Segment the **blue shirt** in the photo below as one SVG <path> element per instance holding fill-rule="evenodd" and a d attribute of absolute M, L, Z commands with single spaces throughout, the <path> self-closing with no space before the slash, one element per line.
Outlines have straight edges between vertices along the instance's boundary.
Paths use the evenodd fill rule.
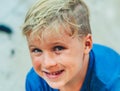
<path fill-rule="evenodd" d="M 80 91 L 120 91 L 120 55 L 113 50 L 109 48 L 102 45 L 94 44 L 92 49 L 89 55 L 90 55 L 89 63 L 87 72 L 84 82 Z M 26 91 L 59 91 L 59 90 L 51 88 L 46 82 L 46 81 L 36 74 L 33 68 L 32 68 L 27 75 L 26 80 Z"/>

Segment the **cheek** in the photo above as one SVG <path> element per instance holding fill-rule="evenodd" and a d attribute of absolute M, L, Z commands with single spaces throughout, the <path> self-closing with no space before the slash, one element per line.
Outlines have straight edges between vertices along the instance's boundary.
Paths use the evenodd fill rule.
<path fill-rule="evenodd" d="M 80 66 L 81 64 L 82 66 L 83 60 L 84 57 L 82 52 L 80 53 L 71 53 L 73 52 L 69 53 L 60 57 L 59 59 L 61 64 L 62 64 L 67 67 L 69 67 L 69 69 L 74 68 L 75 66 L 75 68 Z"/>
<path fill-rule="evenodd" d="M 75 72 L 76 69 L 76 71 L 81 69 L 82 65 L 83 65 L 84 55 L 83 51 L 80 51 L 76 50 L 76 52 L 74 51 L 67 53 L 64 57 L 60 57 L 62 58 L 62 63 L 69 71 L 74 72 Z"/>
<path fill-rule="evenodd" d="M 63 60 L 66 59 L 66 62 L 70 63 L 71 61 L 72 64 L 77 63 L 81 63 L 79 62 L 83 61 L 83 59 L 84 55 L 83 50 L 81 50 L 75 49 L 77 50 L 72 50 L 67 52 L 64 56 Z"/>
<path fill-rule="evenodd" d="M 33 66 L 36 71 L 41 69 L 41 61 L 39 57 L 32 57 L 32 62 Z"/>

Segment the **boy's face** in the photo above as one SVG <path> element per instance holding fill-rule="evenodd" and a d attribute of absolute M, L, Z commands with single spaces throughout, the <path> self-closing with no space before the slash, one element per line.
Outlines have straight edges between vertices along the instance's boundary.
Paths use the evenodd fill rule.
<path fill-rule="evenodd" d="M 87 62 L 88 62 L 89 57 L 88 55 L 90 50 L 91 46 L 90 47 L 86 47 L 85 43 L 86 41 L 91 42 L 91 37 L 88 37 L 88 39 L 84 38 L 80 39 L 77 38 L 79 37 L 72 37 L 67 34 L 63 33 L 62 35 L 58 37 L 57 35 L 53 35 L 49 36 L 49 34 L 46 39 L 43 40 L 45 41 L 40 41 L 40 39 L 38 38 L 31 39 L 28 35 L 27 37 L 30 53 L 32 60 L 33 66 L 37 74 L 42 77 L 42 78 L 46 80 L 46 81 L 51 87 L 56 88 L 60 88 L 68 85 L 72 83 L 72 82 L 79 81 L 82 77 L 81 72 L 84 72 L 85 70 L 83 65 Z M 86 58 L 87 56 L 88 58 Z M 87 66 L 86 64 L 85 66 Z"/>

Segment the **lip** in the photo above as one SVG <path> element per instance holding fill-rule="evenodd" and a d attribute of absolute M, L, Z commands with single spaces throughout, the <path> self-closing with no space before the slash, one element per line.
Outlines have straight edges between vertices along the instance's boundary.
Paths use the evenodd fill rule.
<path fill-rule="evenodd" d="M 64 71 L 65 70 L 61 70 L 52 72 L 44 71 L 43 70 L 44 75 L 49 79 L 54 80 L 60 78 Z"/>

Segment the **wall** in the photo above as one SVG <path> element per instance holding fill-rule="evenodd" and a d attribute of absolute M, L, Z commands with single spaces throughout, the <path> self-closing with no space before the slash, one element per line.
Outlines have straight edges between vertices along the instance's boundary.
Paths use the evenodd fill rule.
<path fill-rule="evenodd" d="M 31 5 L 34 1 L 35 0 L 3 0 L 1 1 L 0 2 L 0 8 L 2 9 L 0 15 L 0 24 L 4 24 L 10 27 L 13 31 L 11 38 L 9 38 L 5 33 L 1 33 L 0 31 L 0 91 L 24 91 L 24 84 L 26 74 L 29 69 L 30 69 L 31 65 L 31 60 L 29 56 L 27 45 L 25 38 L 21 33 L 21 31 L 20 26 L 22 25 L 26 12 Z M 90 9 L 90 18 L 93 37 L 95 43 L 101 43 L 103 44 L 111 47 L 120 53 L 120 37 L 119 39 L 120 31 L 119 33 L 120 27 L 120 17 L 119 19 L 120 14 L 119 10 L 120 2 L 119 0 L 85 0 Z M 11 50 L 14 50 L 14 55 L 11 55 Z"/>

